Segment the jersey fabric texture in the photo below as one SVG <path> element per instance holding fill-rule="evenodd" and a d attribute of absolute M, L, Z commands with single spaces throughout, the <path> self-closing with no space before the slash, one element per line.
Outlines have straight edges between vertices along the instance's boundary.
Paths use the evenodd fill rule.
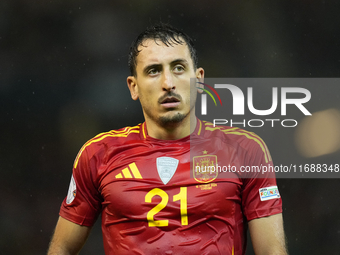
<path fill-rule="evenodd" d="M 141 255 L 158 254 L 245 254 L 246 242 L 247 222 L 253 219 L 268 216 L 282 212 L 282 202 L 276 187 L 275 175 L 271 172 L 266 174 L 238 172 L 225 175 L 217 171 L 203 172 L 205 166 L 233 166 L 239 169 L 243 166 L 251 166 L 272 165 L 271 157 L 264 142 L 256 134 L 234 127 L 214 127 L 211 123 L 197 120 L 197 125 L 193 135 L 177 140 L 158 140 L 148 136 L 145 123 L 100 134 L 87 142 L 80 150 L 74 164 L 72 178 L 67 198 L 63 201 L 60 212 L 60 216 L 77 224 L 88 226 L 92 226 L 101 212 L 105 254 L 126 255 L 137 254 Z M 264 200 L 261 190 L 275 190 L 274 197 L 267 196 Z"/>

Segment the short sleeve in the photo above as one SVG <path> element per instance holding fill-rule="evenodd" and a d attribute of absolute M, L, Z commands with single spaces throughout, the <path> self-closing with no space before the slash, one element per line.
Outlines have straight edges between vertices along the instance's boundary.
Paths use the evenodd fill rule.
<path fill-rule="evenodd" d="M 256 218 L 264 217 L 280 213 L 282 212 L 282 200 L 277 185 L 272 161 L 268 150 L 264 143 L 262 148 L 256 144 L 249 149 L 247 163 L 250 167 L 255 166 L 261 170 L 265 165 L 267 172 L 256 172 L 248 173 L 246 178 L 243 179 L 242 196 L 242 205 L 244 214 L 247 220 L 249 221 Z M 266 150 L 262 150 L 264 146 Z M 267 170 L 271 169 L 271 171 Z"/>
<path fill-rule="evenodd" d="M 67 196 L 62 203 L 60 210 L 60 216 L 77 224 L 87 226 L 92 226 L 96 220 L 101 211 L 101 197 L 97 187 L 96 186 L 96 173 L 95 164 L 91 162 L 86 148 L 80 151 L 75 161 L 74 165 L 70 184 Z"/>

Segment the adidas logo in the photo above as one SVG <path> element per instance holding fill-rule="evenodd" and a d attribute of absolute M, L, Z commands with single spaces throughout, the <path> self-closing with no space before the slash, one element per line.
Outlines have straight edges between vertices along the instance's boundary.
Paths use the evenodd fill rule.
<path fill-rule="evenodd" d="M 123 169 L 121 173 L 117 174 L 115 177 L 116 179 L 125 178 L 131 178 L 142 179 L 142 177 L 135 163 L 130 163 L 128 167 Z"/>

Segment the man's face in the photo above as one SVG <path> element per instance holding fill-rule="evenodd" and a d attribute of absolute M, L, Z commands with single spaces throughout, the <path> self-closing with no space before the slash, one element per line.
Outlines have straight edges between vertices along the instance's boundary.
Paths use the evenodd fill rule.
<path fill-rule="evenodd" d="M 128 84 L 133 99 L 137 101 L 138 97 L 142 106 L 145 118 L 162 125 L 180 122 L 191 114 L 194 114 L 194 110 L 197 93 L 197 89 L 195 85 L 190 86 L 190 78 L 201 78 L 205 74 L 202 68 L 195 70 L 188 47 L 185 43 L 181 44 L 174 44 L 168 47 L 160 41 L 146 40 L 139 48 L 140 52 L 137 58 L 136 73 L 136 77 L 128 76 Z"/>

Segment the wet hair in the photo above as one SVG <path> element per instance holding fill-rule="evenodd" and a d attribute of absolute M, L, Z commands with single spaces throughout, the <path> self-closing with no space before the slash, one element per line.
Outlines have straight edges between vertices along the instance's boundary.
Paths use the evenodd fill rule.
<path fill-rule="evenodd" d="M 153 39 L 156 43 L 161 42 L 167 46 L 172 46 L 177 44 L 181 44 L 181 45 L 185 43 L 188 47 L 193 63 L 194 68 L 196 69 L 198 65 L 198 60 L 196 50 L 193 41 L 188 35 L 181 31 L 175 28 L 168 24 L 160 23 L 148 28 L 138 36 L 131 46 L 128 61 L 130 72 L 132 76 L 136 76 L 136 72 L 137 58 L 138 55 L 141 50 L 138 50 L 139 46 L 143 46 L 144 42 L 149 39 Z"/>

